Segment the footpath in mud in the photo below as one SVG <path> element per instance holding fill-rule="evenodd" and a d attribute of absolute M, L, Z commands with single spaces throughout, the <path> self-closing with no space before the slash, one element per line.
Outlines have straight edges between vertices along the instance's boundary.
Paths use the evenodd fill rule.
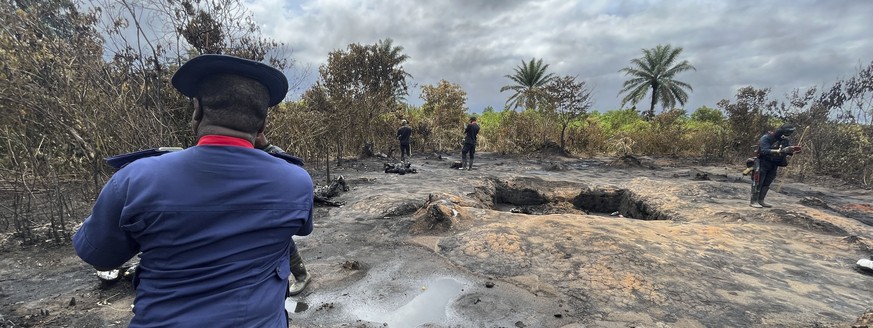
<path fill-rule="evenodd" d="M 838 186 L 820 186 L 776 179 L 771 209 L 748 207 L 749 180 L 740 176 L 739 167 L 685 166 L 657 160 L 625 161 L 562 158 L 526 159 L 483 154 L 472 171 L 450 169 L 452 159 L 413 159 L 414 174 L 385 173 L 383 159 L 354 160 L 330 169 L 333 176 L 342 175 L 348 189 L 329 199 L 332 204 L 317 207 L 316 230 L 309 236 L 295 239 L 313 279 L 305 292 L 286 301 L 291 327 L 623 327 L 846 327 L 864 323 L 862 315 L 873 307 L 873 275 L 857 270 L 855 261 L 873 255 L 873 192 Z M 0 327 L 98 327 L 127 326 L 134 295 L 128 282 L 102 287 L 91 269 L 77 259 L 69 246 L 22 248 L 9 243 L 0 252 Z M 325 177 L 313 171 L 316 181 L 324 184 Z"/>

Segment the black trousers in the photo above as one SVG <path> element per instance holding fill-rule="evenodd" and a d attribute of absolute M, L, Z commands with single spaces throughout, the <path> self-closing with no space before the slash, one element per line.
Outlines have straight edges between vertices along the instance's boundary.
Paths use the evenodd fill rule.
<path fill-rule="evenodd" d="M 406 158 L 411 156 L 410 149 L 410 145 L 408 144 L 402 144 L 401 142 L 400 146 L 401 160 L 405 160 Z"/>
<path fill-rule="evenodd" d="M 761 163 L 758 174 L 759 174 L 759 179 L 756 188 L 757 201 L 763 201 L 768 193 L 770 186 L 775 179 L 777 175 L 778 170 L 778 166 L 774 165 L 767 165 L 770 163 Z"/>
<path fill-rule="evenodd" d="M 462 149 L 462 157 L 466 162 L 467 156 L 468 152 L 469 154 L 469 159 L 472 160 L 474 159 L 475 150 L 476 146 L 473 144 L 465 143 Z"/>

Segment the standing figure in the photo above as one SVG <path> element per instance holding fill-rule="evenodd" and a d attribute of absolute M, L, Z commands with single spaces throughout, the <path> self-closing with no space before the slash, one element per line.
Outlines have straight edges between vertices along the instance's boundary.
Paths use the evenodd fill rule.
<path fill-rule="evenodd" d="M 411 157 L 410 146 L 410 137 L 412 132 L 412 128 L 408 126 L 408 121 L 404 119 L 401 122 L 401 127 L 397 131 L 397 137 L 400 143 L 401 162 L 406 163 L 407 159 Z"/>
<path fill-rule="evenodd" d="M 477 123 L 477 120 L 475 116 L 471 116 L 469 122 L 464 129 L 465 137 L 462 152 L 462 157 L 461 170 L 465 169 L 472 170 L 474 158 L 475 150 L 477 142 L 477 137 L 480 128 Z M 469 160 L 466 158 L 469 152 Z"/>
<path fill-rule="evenodd" d="M 139 253 L 141 259 L 133 281 L 136 289 L 131 327 L 288 327 L 284 301 L 288 291 L 294 235 L 307 235 L 312 232 L 313 187 L 310 175 L 301 167 L 254 148 L 255 139 L 265 128 L 268 109 L 283 101 L 288 89 L 287 79 L 281 71 L 262 63 L 225 55 L 201 55 L 190 60 L 180 67 L 171 80 L 173 86 L 193 101 L 192 127 L 198 139 L 197 146 L 159 156 L 139 159 L 118 170 L 108 181 L 96 200 L 91 214 L 73 237 L 73 246 L 79 257 L 99 270 L 116 268 Z"/>
<path fill-rule="evenodd" d="M 753 184 L 750 202 L 750 206 L 755 207 L 759 205 L 766 208 L 773 207 L 764 201 L 771 185 L 777 175 L 778 167 L 788 165 L 788 156 L 792 155 L 800 150 L 800 146 L 791 146 L 789 137 L 795 132 L 796 128 L 792 125 L 788 124 L 784 124 L 774 131 L 764 134 L 759 140 L 756 170 L 753 174 Z"/>

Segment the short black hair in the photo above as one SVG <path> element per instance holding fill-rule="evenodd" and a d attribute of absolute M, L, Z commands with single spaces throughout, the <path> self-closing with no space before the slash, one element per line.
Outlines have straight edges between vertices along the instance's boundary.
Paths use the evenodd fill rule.
<path fill-rule="evenodd" d="M 225 74 L 208 76 L 200 84 L 198 94 L 204 117 L 210 124 L 248 133 L 257 133 L 263 126 L 266 119 L 269 99 L 268 89 L 262 84 L 252 79 L 237 75 Z"/>

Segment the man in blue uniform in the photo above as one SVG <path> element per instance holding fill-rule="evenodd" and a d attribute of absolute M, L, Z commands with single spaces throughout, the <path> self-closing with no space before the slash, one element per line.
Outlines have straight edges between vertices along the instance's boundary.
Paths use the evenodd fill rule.
<path fill-rule="evenodd" d="M 181 93 L 193 99 L 194 109 L 192 126 L 199 139 L 198 146 L 160 156 L 140 159 L 119 170 L 104 186 L 89 216 L 73 238 L 76 254 L 99 270 L 115 268 L 140 253 L 140 262 L 137 270 L 135 308 L 130 327 L 287 327 L 284 305 L 290 271 L 289 255 L 293 246 L 292 235 L 308 235 L 312 230 L 313 185 L 306 170 L 252 147 L 256 136 L 264 130 L 267 108 L 280 103 L 288 89 L 287 80 L 280 71 L 258 62 L 223 55 L 203 55 L 190 60 L 177 71 L 171 82 Z"/>
<path fill-rule="evenodd" d="M 764 201 L 769 189 L 777 174 L 778 167 L 788 165 L 788 157 L 801 149 L 799 147 L 791 145 L 789 137 L 795 132 L 796 128 L 790 124 L 784 124 L 772 132 L 768 132 L 760 138 L 758 148 L 758 169 L 753 177 L 754 181 L 752 193 L 750 201 L 750 206 L 759 206 L 767 208 L 772 207 Z"/>

